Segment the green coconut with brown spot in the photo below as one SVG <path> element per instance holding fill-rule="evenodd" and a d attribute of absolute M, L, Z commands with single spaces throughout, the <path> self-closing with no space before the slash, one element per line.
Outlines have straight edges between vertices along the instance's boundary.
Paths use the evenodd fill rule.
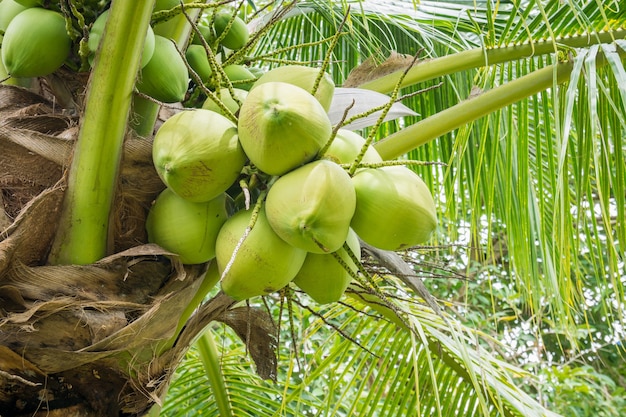
<path fill-rule="evenodd" d="M 165 184 L 181 197 L 194 202 L 209 201 L 227 190 L 238 177 L 246 161 L 246 157 L 238 140 L 237 129 L 234 123 L 222 115 L 212 111 L 203 109 L 197 109 L 180 112 L 166 120 L 156 133 L 153 143 L 153 162 L 157 172 Z"/>

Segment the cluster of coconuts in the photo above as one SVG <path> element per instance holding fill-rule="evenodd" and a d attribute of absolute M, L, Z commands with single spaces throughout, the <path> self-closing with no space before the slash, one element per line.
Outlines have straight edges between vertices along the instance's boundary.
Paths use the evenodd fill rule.
<path fill-rule="evenodd" d="M 320 304 L 335 302 L 341 297 L 359 267 L 360 251 L 359 237 L 371 245 L 388 250 L 399 250 L 422 243 L 428 239 L 437 222 L 433 196 L 419 176 L 403 165 L 385 166 L 379 154 L 357 133 L 340 128 L 335 135 L 327 114 L 334 90 L 333 80 L 326 73 L 318 80 L 319 70 L 305 66 L 287 65 L 267 71 L 252 86 L 245 96 L 231 99 L 237 122 L 233 122 L 218 111 L 205 108 L 183 111 L 166 120 L 154 136 L 153 161 L 159 175 L 167 187 L 155 201 L 148 216 L 147 225 L 149 240 L 178 255 L 183 263 L 202 263 L 215 259 L 213 273 L 219 274 L 222 291 L 238 300 L 269 294 L 293 283 Z M 359 168 L 350 176 L 348 168 L 362 152 Z M 248 196 L 251 204 L 236 204 L 240 195 Z M 319 86 L 312 95 L 316 81 Z"/>
<path fill-rule="evenodd" d="M 203 43 L 196 35 L 194 44 L 188 46 L 183 57 L 172 40 L 166 37 L 173 27 L 187 20 L 182 13 L 166 21 L 149 26 L 146 35 L 136 87 L 138 91 L 163 103 L 172 103 L 184 101 L 191 85 L 188 64 L 212 90 L 227 84 L 214 74 L 209 63 L 208 54 L 212 53 L 217 60 L 246 45 L 250 35 L 246 23 L 232 11 L 222 8 L 215 8 L 206 24 L 198 26 L 203 36 Z M 44 8 L 44 0 L 0 0 L 0 80 L 10 76 L 15 79 L 24 79 L 47 76 L 71 61 L 74 68 L 77 64 L 77 52 L 84 53 L 83 48 L 68 35 L 68 20 L 61 12 L 58 4 L 52 4 Z M 86 0 L 80 4 L 86 10 L 80 10 L 94 20 L 85 23 L 89 29 L 87 40 L 87 61 L 92 65 L 109 15 L 108 10 L 100 11 L 100 0 Z M 259 71 L 239 64 L 230 64 L 223 68 L 226 78 L 240 89 L 248 89 L 257 77 Z M 180 5 L 179 0 L 156 0 L 154 12 L 170 10 Z M 82 32 L 84 28 L 73 27 L 76 33 Z M 204 44 L 211 45 L 207 50 Z"/>
<path fill-rule="evenodd" d="M 219 275 L 223 291 L 238 300 L 269 294 L 293 283 L 319 303 L 337 302 L 358 270 L 360 255 L 359 239 L 384 250 L 399 250 L 427 241 L 437 222 L 433 199 L 426 185 L 414 172 L 403 166 L 384 166 L 380 155 L 357 133 L 343 129 L 334 132 L 327 114 L 336 88 L 329 75 L 310 67 L 289 64 L 266 72 L 235 63 L 219 64 L 248 43 L 250 34 L 244 21 L 232 11 L 216 8 L 198 26 L 193 40 L 187 47 L 183 58 L 174 43 L 164 36 L 177 22 L 173 19 L 148 27 L 136 89 L 164 103 L 178 102 L 189 97 L 199 83 L 216 94 L 197 94 L 201 101 L 185 104 L 195 109 L 181 111 L 164 122 L 153 139 L 153 163 L 166 187 L 149 210 L 146 225 L 149 240 L 177 255 L 183 264 L 199 264 L 213 261 L 208 273 Z M 44 0 L 0 0 L 0 31 L 4 32 L 1 48 L 1 69 L 13 77 L 42 77 L 55 71 L 69 60 L 74 46 L 67 30 L 65 17 L 57 10 L 41 7 Z M 85 5 L 94 3 L 88 39 L 89 62 L 93 62 L 109 13 L 98 10 L 98 0 L 85 0 Z M 179 0 L 157 0 L 155 11 L 171 9 L 179 4 Z M 346 168 L 357 160 L 361 163 L 355 172 Z M 191 84 L 188 66 L 194 71 Z"/>

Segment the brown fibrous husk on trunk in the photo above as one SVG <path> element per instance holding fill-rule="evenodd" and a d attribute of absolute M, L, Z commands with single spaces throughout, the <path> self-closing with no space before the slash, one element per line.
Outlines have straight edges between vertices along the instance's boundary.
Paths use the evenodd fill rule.
<path fill-rule="evenodd" d="M 180 316 L 202 282 L 208 265 L 183 266 L 175 255 L 147 242 L 144 222 L 151 203 L 164 187 L 153 167 L 151 159 L 151 138 L 141 138 L 130 134 L 126 137 L 118 189 L 113 210 L 113 254 L 91 265 L 49 265 L 46 260 L 56 229 L 63 201 L 66 173 L 69 168 L 80 122 L 76 109 L 66 109 L 50 99 L 50 90 L 34 92 L 23 88 L 0 85 L 0 189 L 2 202 L 0 220 L 0 415 L 127 416 L 142 415 L 162 398 L 175 368 L 194 339 L 211 321 L 218 320 L 232 326 L 248 345 L 262 378 L 275 378 L 274 334 L 276 330 L 266 313 L 244 307 L 234 308 L 234 301 L 221 292 L 202 305 L 186 324 L 173 347 L 163 350 L 161 345 L 173 336 Z"/>

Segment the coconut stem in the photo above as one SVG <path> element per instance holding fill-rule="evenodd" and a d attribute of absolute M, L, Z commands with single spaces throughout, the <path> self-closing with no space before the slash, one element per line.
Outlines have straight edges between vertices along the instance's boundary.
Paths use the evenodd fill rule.
<path fill-rule="evenodd" d="M 565 61 L 536 71 L 488 91 L 476 97 L 466 100 L 399 131 L 374 144 L 375 148 L 383 159 L 392 159 L 397 158 L 418 147 L 443 135 L 455 129 L 489 114 L 497 110 L 569 80 L 573 66 L 573 61 Z M 595 61 L 598 67 L 605 65 L 607 61 L 603 53 L 599 53 Z M 618 48 L 617 53 L 622 57 L 626 56 L 626 51 Z"/>
<path fill-rule="evenodd" d="M 557 52 L 557 47 L 576 48 L 582 48 L 601 43 L 612 43 L 616 39 L 626 39 L 626 27 L 608 32 L 599 32 L 592 35 L 587 33 L 565 38 L 550 39 L 538 42 L 527 43 L 489 49 L 477 48 L 429 60 L 422 61 L 417 65 L 412 67 L 401 82 L 400 87 L 408 86 L 458 72 L 531 57 L 553 53 Z M 385 93 L 393 91 L 402 75 L 402 70 L 393 73 L 362 84 L 358 87 Z"/>
<path fill-rule="evenodd" d="M 453 130 L 511 104 L 568 80 L 573 67 L 573 62 L 565 62 L 541 69 L 488 91 L 474 98 L 468 99 L 420 121 L 393 134 L 374 144 L 375 148 L 383 159 L 395 159 L 420 146 Z"/>
<path fill-rule="evenodd" d="M 208 380 L 211 387 L 211 391 L 218 407 L 220 416 L 226 417 L 234 415 L 230 403 L 230 396 L 226 389 L 224 381 L 224 377 L 221 371 L 221 359 L 214 341 L 212 332 L 208 330 L 197 340 L 197 345 L 200 353 L 200 357 Z"/>
<path fill-rule="evenodd" d="M 143 46 L 155 0 L 139 2 L 113 1 L 88 87 L 84 113 L 69 175 L 67 189 L 59 225 L 51 251 L 50 262 L 57 264 L 87 264 L 97 261 L 108 253 L 109 219 L 117 183 L 123 145 L 130 108 L 133 88 L 138 70 Z"/>

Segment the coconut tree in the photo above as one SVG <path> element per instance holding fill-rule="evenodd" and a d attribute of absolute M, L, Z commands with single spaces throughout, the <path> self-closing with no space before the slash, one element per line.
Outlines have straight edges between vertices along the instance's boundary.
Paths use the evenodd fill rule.
<path fill-rule="evenodd" d="M 165 187 L 151 164 L 153 133 L 168 116 L 157 101 L 135 91 L 148 27 L 174 41 L 181 54 L 204 21 L 218 3 L 113 2 L 91 69 L 85 46 L 87 29 L 109 4 L 65 2 L 51 5 L 64 16 L 75 50 L 63 68 L 34 80 L 6 80 L 29 88 L 2 87 L 3 193 L 6 226 L 2 237 L 1 406 L 13 415 L 29 415 L 44 409 L 79 415 L 143 415 L 161 402 L 175 368 L 196 338 L 198 357 L 209 377 L 212 399 L 202 405 L 226 415 L 358 415 L 430 414 L 549 415 L 549 411 L 521 389 L 514 379 L 525 374 L 490 351 L 494 341 L 481 331 L 463 324 L 453 307 L 435 301 L 415 274 L 441 275 L 428 252 L 408 262 L 396 254 L 363 244 L 366 255 L 345 300 L 322 310 L 308 304 L 306 296 L 289 287 L 267 297 L 238 302 L 218 289 L 214 262 L 184 264 L 178 254 L 148 242 L 144 224 L 151 203 Z M 623 12 L 618 3 L 525 2 L 470 4 L 365 2 L 351 4 L 322 2 L 239 2 L 234 5 L 253 31 L 249 42 L 225 62 L 210 61 L 218 80 L 227 78 L 221 68 L 234 62 L 269 67 L 295 60 L 328 71 L 340 85 L 387 95 L 381 110 L 394 117 L 406 110 L 390 104 L 407 92 L 420 92 L 402 100 L 420 116 L 382 124 L 377 113 L 367 119 L 365 135 L 385 160 L 407 159 L 435 193 L 441 226 L 431 245 L 456 242 L 469 225 L 471 244 L 482 249 L 467 252 L 485 262 L 496 258 L 495 236 L 505 236 L 512 283 L 521 296 L 524 316 L 542 325 L 551 319 L 560 339 L 576 346 L 575 328 L 585 320 L 585 288 L 596 288 L 604 294 L 606 317 L 619 324 L 622 295 L 619 268 L 623 266 L 624 188 L 622 125 L 624 119 Z M 178 400 L 194 407 L 200 385 L 192 371 L 198 362 L 190 361 L 181 367 L 189 388 Z M 220 337 L 208 324 L 223 322 L 243 340 L 245 349 Z M 211 96 L 212 90 L 196 88 L 183 101 L 193 107 L 201 94 Z M 249 354 L 260 376 L 282 384 L 264 384 L 250 375 Z M 488 288 L 491 277 L 482 272 L 477 277 Z M 191 70 L 192 86 L 203 84 Z M 229 351 L 218 356 L 220 344 Z"/>

